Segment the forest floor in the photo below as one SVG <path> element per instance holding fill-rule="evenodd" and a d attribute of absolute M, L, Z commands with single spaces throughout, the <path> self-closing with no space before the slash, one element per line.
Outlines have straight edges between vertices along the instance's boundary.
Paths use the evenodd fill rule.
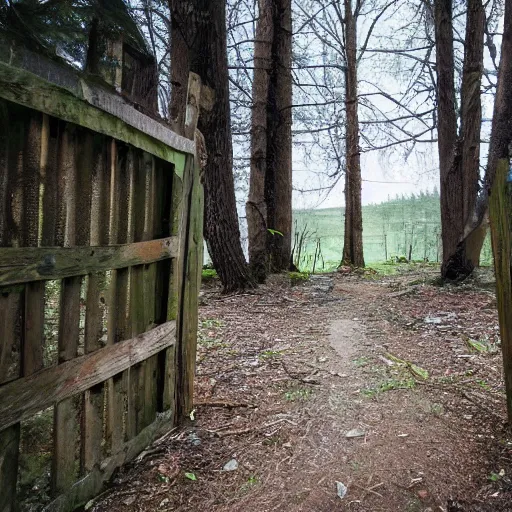
<path fill-rule="evenodd" d="M 378 276 L 370 272 L 316 276 L 292 288 L 288 276 L 277 276 L 251 294 L 222 296 L 217 285 L 205 285 L 201 297 L 195 412 L 192 419 L 147 450 L 140 459 L 119 472 L 111 488 L 87 508 L 94 511 L 286 511 L 322 512 L 339 511 L 378 512 L 487 511 L 512 510 L 512 437 L 505 424 L 506 416 L 496 307 L 490 270 L 460 286 L 436 286 L 436 271 L 429 267 L 408 268 L 394 276 Z"/>

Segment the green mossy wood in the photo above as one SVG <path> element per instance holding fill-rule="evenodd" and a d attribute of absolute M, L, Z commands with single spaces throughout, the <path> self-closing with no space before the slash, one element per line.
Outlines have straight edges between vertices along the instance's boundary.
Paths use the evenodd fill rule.
<path fill-rule="evenodd" d="M 175 134 L 164 122 L 140 111 L 113 90 L 68 66 L 19 48 L 10 55 L 0 40 L 0 512 L 17 511 L 16 495 L 20 442 L 20 421 L 29 420 L 44 408 L 53 407 L 54 417 L 50 499 L 44 510 L 68 511 L 83 505 L 98 493 L 119 466 L 134 458 L 152 440 L 191 411 L 197 329 L 197 304 L 202 262 L 203 191 L 195 151 L 195 141 Z M 45 341 L 45 281 L 60 280 L 58 344 L 58 364 L 43 368 Z M 198 111 L 191 112 L 196 127 Z"/>
<path fill-rule="evenodd" d="M 499 161 L 490 199 L 490 217 L 496 281 L 497 304 L 500 324 L 501 344 L 503 356 L 505 384 L 507 396 L 507 408 L 509 420 L 512 423 L 512 183 L 509 179 L 510 166 L 507 158 Z"/>

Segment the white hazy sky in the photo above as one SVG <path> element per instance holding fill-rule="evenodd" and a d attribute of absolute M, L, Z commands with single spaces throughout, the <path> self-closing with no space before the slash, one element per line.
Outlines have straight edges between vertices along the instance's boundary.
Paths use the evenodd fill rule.
<path fill-rule="evenodd" d="M 421 160 L 413 156 L 406 162 L 390 162 L 377 152 L 366 153 L 362 155 L 361 162 L 363 183 L 362 184 L 362 204 L 380 203 L 401 194 L 408 195 L 412 193 L 417 194 L 421 190 L 432 190 L 436 185 L 439 189 L 439 179 L 437 165 L 437 144 L 432 144 L 424 147 L 425 153 Z M 302 193 L 295 191 L 293 200 L 295 209 L 312 208 L 327 208 L 344 206 L 344 178 L 343 175 L 329 194 L 318 192 Z M 294 174 L 294 187 L 299 188 L 314 188 L 322 185 L 315 172 L 304 172 L 304 163 L 300 160 L 294 162 L 294 170 L 298 169 Z"/>

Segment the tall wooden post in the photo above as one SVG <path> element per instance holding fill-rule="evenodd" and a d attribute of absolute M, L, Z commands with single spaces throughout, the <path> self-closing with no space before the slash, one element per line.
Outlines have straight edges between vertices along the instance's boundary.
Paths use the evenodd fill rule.
<path fill-rule="evenodd" d="M 200 284 L 200 271 L 202 267 L 203 227 L 203 212 L 204 204 L 202 184 L 200 180 L 199 155 L 195 154 L 195 158 L 188 155 L 185 166 L 181 186 L 182 193 L 181 200 L 181 212 L 179 234 L 179 249 L 180 255 L 178 269 L 177 342 L 176 349 L 177 371 L 176 379 L 177 419 L 189 415 L 193 408 L 193 391 L 195 368 L 198 314 L 198 299 Z M 191 72 L 189 76 L 185 128 L 185 135 L 189 138 L 194 138 L 198 120 L 201 89 L 201 81 L 198 75 Z"/>
<path fill-rule="evenodd" d="M 512 170 L 509 159 L 503 159 L 498 162 L 496 175 L 490 198 L 490 214 L 492 241 L 496 282 L 496 293 L 500 327 L 501 343 L 504 365 L 504 375 L 507 399 L 508 422 L 512 424 Z"/>

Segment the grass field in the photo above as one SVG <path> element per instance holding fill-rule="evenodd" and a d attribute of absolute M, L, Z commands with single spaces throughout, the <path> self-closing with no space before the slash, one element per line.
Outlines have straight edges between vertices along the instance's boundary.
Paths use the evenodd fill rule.
<path fill-rule="evenodd" d="M 439 195 L 435 193 L 425 194 L 406 198 L 399 198 L 380 204 L 363 206 L 363 238 L 365 262 L 371 264 L 402 257 L 408 258 L 411 250 L 411 259 L 434 262 L 438 261 L 442 258 L 441 247 L 441 233 Z M 295 261 L 299 252 L 300 238 L 304 240 L 300 252 L 299 268 L 311 271 L 317 252 L 315 271 L 328 271 L 338 266 L 342 255 L 344 226 L 344 207 L 312 210 L 294 210 Z M 492 256 L 489 237 L 487 237 L 481 255 L 481 265 L 490 265 Z"/>

